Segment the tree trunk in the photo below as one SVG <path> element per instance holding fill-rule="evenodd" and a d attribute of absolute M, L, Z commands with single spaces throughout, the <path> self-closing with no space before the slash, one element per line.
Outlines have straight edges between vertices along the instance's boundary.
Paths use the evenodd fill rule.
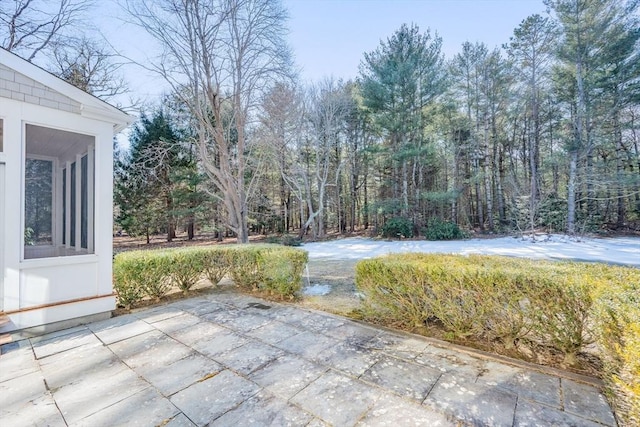
<path fill-rule="evenodd" d="M 537 206 L 537 202 L 539 197 L 538 180 L 538 159 L 539 137 L 540 132 L 539 127 L 540 126 L 539 122 L 538 103 L 536 93 L 537 88 L 536 88 L 535 79 L 532 87 L 533 93 L 532 105 L 533 125 L 533 136 L 529 138 L 530 143 L 529 150 L 530 182 L 530 227 L 532 231 L 535 229 L 535 218 Z"/>
<path fill-rule="evenodd" d="M 176 236 L 175 223 L 173 215 L 173 201 L 170 193 L 167 193 L 166 198 L 167 220 L 167 242 L 172 242 Z"/>
<path fill-rule="evenodd" d="M 614 124 L 615 128 L 614 132 L 616 141 L 616 148 L 615 152 L 616 158 L 616 177 L 617 182 L 616 186 L 617 190 L 617 209 L 616 228 L 620 229 L 624 226 L 626 213 L 625 205 L 624 188 L 623 178 L 624 170 L 622 159 L 624 148 L 622 138 L 622 134 L 618 110 L 614 117 Z"/>
<path fill-rule="evenodd" d="M 407 163 L 406 159 L 403 159 L 402 166 L 402 216 L 407 217 L 409 212 L 408 191 L 408 170 Z"/>
<path fill-rule="evenodd" d="M 193 218 L 190 218 L 187 227 L 187 232 L 188 240 L 191 241 L 195 236 L 195 226 Z"/>
<path fill-rule="evenodd" d="M 493 166 L 489 150 L 489 128 L 488 119 L 485 115 L 484 126 L 484 160 L 483 171 L 485 187 L 485 195 L 487 211 L 488 228 L 490 232 L 494 232 L 493 207 L 493 196 L 491 175 L 489 170 L 489 166 L 493 171 Z"/>
<path fill-rule="evenodd" d="M 364 224 L 364 228 L 366 231 L 369 227 L 370 216 L 369 211 L 368 193 L 367 178 L 366 171 L 365 174 L 363 184 L 363 191 L 364 203 L 363 201 L 364 216 L 363 220 Z"/>
<path fill-rule="evenodd" d="M 583 68 L 581 52 L 578 52 L 576 59 L 576 70 L 577 98 L 576 113 L 574 119 L 574 130 L 575 134 L 574 145 L 570 151 L 570 168 L 568 188 L 568 201 L 567 224 L 567 230 L 569 234 L 575 234 L 575 226 L 576 188 L 578 155 L 578 151 L 582 149 L 583 121 L 585 110 L 585 94 L 584 83 L 582 74 Z"/>
<path fill-rule="evenodd" d="M 451 221 L 456 224 L 458 224 L 458 194 L 457 196 L 458 188 L 458 149 L 454 146 L 454 155 L 452 167 L 451 185 L 450 189 L 453 193 L 453 197 L 451 198 L 450 209 Z M 455 137 L 454 139 L 454 143 L 455 145 Z"/>
<path fill-rule="evenodd" d="M 570 153 L 570 165 L 569 169 L 568 192 L 567 200 L 568 204 L 567 219 L 567 234 L 575 234 L 575 216 L 576 194 L 576 182 L 577 168 L 578 154 L 577 150 L 572 150 Z"/>
<path fill-rule="evenodd" d="M 507 224 L 506 214 L 506 210 L 504 194 L 503 183 L 505 178 L 504 157 L 504 149 L 501 147 L 498 151 L 498 174 L 496 186 L 497 186 L 498 209 L 499 213 L 500 223 L 503 225 Z"/>
<path fill-rule="evenodd" d="M 475 191 L 476 211 L 477 224 L 479 225 L 481 231 L 485 231 L 484 222 L 484 207 L 482 206 L 480 179 L 479 180 L 480 170 L 479 160 L 478 157 L 479 153 L 475 153 L 474 166 Z"/>

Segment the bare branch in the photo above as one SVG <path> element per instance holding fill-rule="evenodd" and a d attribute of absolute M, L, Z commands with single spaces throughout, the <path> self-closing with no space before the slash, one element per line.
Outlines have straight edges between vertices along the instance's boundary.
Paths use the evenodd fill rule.
<path fill-rule="evenodd" d="M 242 243 L 248 241 L 248 200 L 255 188 L 254 184 L 260 171 L 259 159 L 251 155 L 253 132 L 249 125 L 257 115 L 255 111 L 263 91 L 288 70 L 289 54 L 284 39 L 284 22 L 287 16 L 279 2 L 267 0 L 128 0 L 127 7 L 132 21 L 145 30 L 158 41 L 162 48 L 161 56 L 145 66 L 161 75 L 188 107 L 197 124 L 198 144 L 202 165 L 212 183 L 220 192 L 229 217 L 228 225 Z M 246 176 L 251 169 L 253 177 L 247 181 Z"/>
<path fill-rule="evenodd" d="M 53 46 L 66 44 L 72 35 L 66 33 L 72 27 L 76 29 L 81 25 L 81 18 L 85 12 L 91 8 L 93 0 L 59 0 L 55 1 L 39 0 L 3 0 L 0 4 L 0 41 L 3 48 L 18 54 L 32 62 L 40 52 L 51 49 Z"/>

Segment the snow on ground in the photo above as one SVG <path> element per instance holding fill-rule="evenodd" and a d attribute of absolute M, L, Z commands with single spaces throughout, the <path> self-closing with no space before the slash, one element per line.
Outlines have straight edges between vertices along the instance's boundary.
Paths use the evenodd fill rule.
<path fill-rule="evenodd" d="M 640 267 L 640 237 L 596 238 L 576 237 L 554 234 L 519 237 L 503 237 L 491 239 L 475 239 L 451 241 L 433 241 L 417 240 L 389 241 L 357 237 L 303 244 L 303 248 L 308 251 L 310 259 L 364 259 L 391 253 L 420 252 L 427 253 L 488 254 L 542 259 L 588 261 L 593 261 Z"/>
<path fill-rule="evenodd" d="M 331 285 L 327 284 L 313 284 L 306 286 L 302 289 L 302 293 L 307 296 L 322 296 L 326 295 L 330 293 L 332 289 Z"/>

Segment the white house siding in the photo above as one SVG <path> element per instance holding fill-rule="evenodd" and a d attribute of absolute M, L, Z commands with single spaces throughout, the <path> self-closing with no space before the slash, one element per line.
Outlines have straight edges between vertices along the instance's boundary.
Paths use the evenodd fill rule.
<path fill-rule="evenodd" d="M 47 87 L 40 83 L 13 70 L 0 63 L 0 97 L 26 102 L 31 104 L 43 106 L 59 110 L 80 113 L 80 103 Z"/>
<path fill-rule="evenodd" d="M 3 275 L 0 281 L 0 308 L 9 316 L 11 323 L 0 327 L 0 333 L 36 327 L 45 330 L 81 323 L 89 318 L 109 316 L 116 304 L 112 284 L 112 253 L 113 139 L 114 129 L 121 129 L 131 122 L 131 118 L 105 103 L 66 84 L 32 65 L 17 59 L 5 51 L 0 51 L 0 118 L 3 122 L 3 148 L 0 154 L 0 162 L 4 171 L 4 194 L 0 188 L 0 218 L 4 217 L 4 226 L 0 232 L 0 268 Z M 27 124 L 92 136 L 94 143 L 95 169 L 94 230 L 93 253 L 45 258 L 24 259 L 24 188 L 25 136 Z M 9 67 L 7 63 L 15 65 L 24 74 Z M 29 78 L 25 73 L 45 83 Z"/>

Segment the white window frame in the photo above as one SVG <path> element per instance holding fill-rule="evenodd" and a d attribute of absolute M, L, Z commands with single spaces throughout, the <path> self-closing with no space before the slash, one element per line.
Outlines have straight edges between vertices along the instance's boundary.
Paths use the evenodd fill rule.
<path fill-rule="evenodd" d="M 61 258 L 90 255 L 95 256 L 95 183 L 95 168 L 96 162 L 95 135 L 74 131 L 68 131 L 45 125 L 33 124 L 33 125 L 50 129 L 54 131 L 60 130 L 77 133 L 93 138 L 94 142 L 88 145 L 86 150 L 80 153 L 76 153 L 74 160 L 62 162 L 56 157 L 28 154 L 27 149 L 26 131 L 23 132 L 23 152 L 21 168 L 21 210 L 20 219 L 22 236 L 26 226 L 26 163 L 27 159 L 52 161 L 52 210 L 51 250 L 65 248 L 64 254 L 45 256 L 26 257 L 26 246 L 23 237 L 21 241 L 20 262 L 46 259 Z M 82 158 L 87 155 L 87 248 L 82 248 L 82 173 L 81 168 Z M 71 246 L 70 234 L 71 230 L 71 216 L 70 212 L 71 196 L 70 189 L 71 165 L 76 162 L 75 190 L 76 194 L 75 219 L 75 245 Z M 66 200 L 63 200 L 63 184 L 62 173 L 66 169 L 67 194 Z M 65 243 L 63 244 L 63 230 L 62 221 L 65 221 Z M 63 203 L 66 203 L 66 217 L 63 217 Z M 26 125 L 31 123 L 23 123 L 23 130 L 27 129 Z M 42 245 L 43 248 L 50 245 Z"/>

